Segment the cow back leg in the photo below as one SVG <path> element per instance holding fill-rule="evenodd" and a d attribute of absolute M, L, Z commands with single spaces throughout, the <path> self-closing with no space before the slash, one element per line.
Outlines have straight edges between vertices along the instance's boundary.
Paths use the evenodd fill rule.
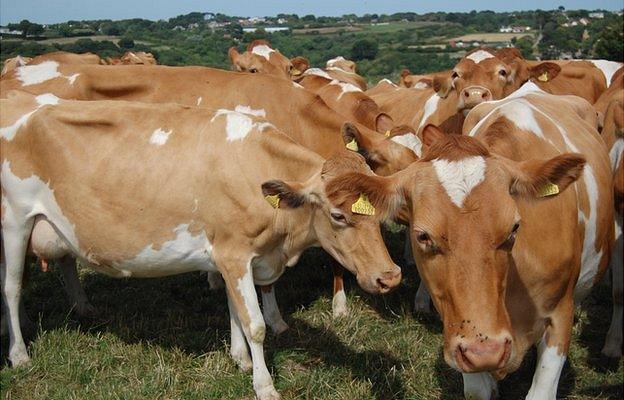
<path fill-rule="evenodd" d="M 275 389 L 264 359 L 263 344 L 266 331 L 266 326 L 263 318 L 255 288 L 250 260 L 244 262 L 239 259 L 216 260 L 225 281 L 228 298 L 232 305 L 245 337 L 251 353 L 253 369 L 253 385 L 257 398 L 261 400 L 273 400 L 282 398 Z"/>
<path fill-rule="evenodd" d="M 332 259 L 333 285 L 332 313 L 334 318 L 344 317 L 348 315 L 348 309 L 345 291 L 344 290 L 344 279 L 343 275 L 344 271 L 342 266 L 336 261 Z"/>
<path fill-rule="evenodd" d="M 78 275 L 76 262 L 74 258 L 67 256 L 59 260 L 58 264 L 61 270 L 63 277 L 65 290 L 70 303 L 80 317 L 93 317 L 97 315 L 97 310 L 89 301 L 87 296 L 82 286 Z"/>
<path fill-rule="evenodd" d="M 622 232 L 622 216 L 616 213 L 616 241 L 612 255 L 611 261 L 613 312 L 610 327 L 607 334 L 605 344 L 602 350 L 602 354 L 610 358 L 620 358 L 622 355 L 623 333 L 623 294 L 624 278 L 623 274 L 624 264 L 624 235 Z"/>
<path fill-rule="evenodd" d="M 274 285 L 261 285 L 262 305 L 264 320 L 275 334 L 281 334 L 289 328 L 283 319 L 278 306 L 275 295 L 275 289 Z"/>
<path fill-rule="evenodd" d="M 2 296 L 4 301 L 9 334 L 9 359 L 14 367 L 24 365 L 30 361 L 23 338 L 20 323 L 20 308 L 22 283 L 27 246 L 33 223 L 33 219 L 24 217 L 15 213 L 7 202 L 5 206 L 2 222 L 2 238 L 4 261 L 4 267 L 0 272 L 2 287 Z"/>
<path fill-rule="evenodd" d="M 559 379 L 566 360 L 567 354 L 569 347 L 574 314 L 574 303 L 572 294 L 568 293 L 560 302 L 554 311 L 551 315 L 551 323 L 547 326 L 543 336 L 538 345 L 538 356 L 537 363 L 533 378 L 531 387 L 525 400 L 556 400 Z"/>

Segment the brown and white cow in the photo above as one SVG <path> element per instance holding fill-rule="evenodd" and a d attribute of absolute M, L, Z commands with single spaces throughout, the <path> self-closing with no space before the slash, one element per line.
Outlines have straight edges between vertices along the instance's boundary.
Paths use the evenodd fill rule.
<path fill-rule="evenodd" d="M 538 343 L 538 362 L 527 400 L 555 400 L 559 377 L 568 352 L 574 315 L 574 301 L 581 299 L 604 274 L 613 242 L 613 205 L 609 159 L 606 147 L 592 123 L 585 118 L 593 111 L 588 102 L 576 97 L 534 93 L 480 105 L 469 114 L 465 124 L 465 135 L 446 135 L 433 126 L 426 127 L 423 134 L 426 146 L 420 161 L 389 177 L 371 177 L 354 174 L 343 179 L 358 182 L 354 190 L 365 192 L 374 203 L 402 203 L 400 214 L 409 221 L 415 258 L 420 275 L 426 283 L 444 324 L 444 358 L 450 366 L 463 373 L 466 398 L 489 399 L 497 393 L 496 381 L 519 368 L 526 350 Z"/>
<path fill-rule="evenodd" d="M 345 146 L 342 131 L 359 138 L 360 146 L 376 173 L 387 175 L 403 168 L 417 159 L 418 144 L 414 140 L 401 140 L 401 136 L 386 137 L 357 124 L 345 125 L 345 118 L 333 111 L 317 96 L 289 81 L 266 75 L 242 74 L 201 67 L 127 66 L 106 67 L 57 65 L 40 75 L 36 83 L 27 66 L 0 81 L 0 95 L 4 96 L 9 90 L 18 89 L 37 94 L 52 93 L 62 98 L 84 100 L 117 99 L 158 103 L 163 102 L 176 102 L 181 104 L 233 109 L 245 113 L 264 117 L 299 143 L 327 159 Z M 262 292 L 268 323 L 275 332 L 281 332 L 287 328 L 277 309 L 274 290 Z M 343 290 L 337 290 L 334 294 L 334 315 L 339 316 L 346 314 L 346 304 Z M 214 287 L 219 281 L 209 274 Z M 336 276 L 336 287 L 340 288 L 340 277 Z M 409 132 L 404 132 L 406 139 L 413 138 Z M 75 75 L 76 79 L 71 81 L 66 77 Z"/>
<path fill-rule="evenodd" d="M 15 69 L 27 65 L 38 65 L 47 62 L 52 61 L 65 64 L 106 64 L 98 55 L 91 53 L 83 53 L 79 54 L 62 51 L 58 51 L 37 56 L 33 58 L 19 56 L 6 60 L 2 72 L 2 76 Z"/>
<path fill-rule="evenodd" d="M 358 283 L 370 293 L 384 293 L 399 283 L 401 274 L 387 252 L 379 228 L 379 220 L 390 211 L 390 204 L 360 211 L 334 193 L 352 190 L 339 182 L 346 173 L 373 174 L 360 155 L 348 151 L 327 160 L 294 142 L 265 120 L 226 109 L 211 110 L 174 104 L 154 104 L 113 101 L 86 102 L 62 101 L 50 94 L 35 96 L 14 93 L 2 101 L 1 140 L 2 233 L 6 266 L 1 284 L 8 311 L 10 334 L 9 358 L 15 367 L 30 362 L 20 331 L 18 309 L 22 273 L 28 241 L 37 248 L 40 242 L 36 225 L 49 224 L 60 239 L 56 248 L 37 249 L 42 252 L 71 253 L 96 271 L 115 277 L 158 277 L 198 270 L 220 272 L 226 282 L 233 338 L 232 356 L 244 369 L 253 365 L 253 384 L 258 399 L 279 399 L 262 355 L 265 327 L 253 283 L 270 284 L 280 277 L 286 266 L 293 265 L 306 247 L 321 246 L 357 276 Z M 251 350 L 251 363 L 244 339 Z"/>

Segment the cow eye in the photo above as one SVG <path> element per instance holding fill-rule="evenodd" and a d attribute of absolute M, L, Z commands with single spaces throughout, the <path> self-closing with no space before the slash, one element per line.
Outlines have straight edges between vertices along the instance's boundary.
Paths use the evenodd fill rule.
<path fill-rule="evenodd" d="M 507 71 L 503 69 L 499 71 L 499 75 L 503 77 L 506 77 L 507 75 Z"/>
<path fill-rule="evenodd" d="M 248 71 L 251 73 L 256 73 L 259 71 L 255 68 L 252 68 Z"/>
<path fill-rule="evenodd" d="M 520 225 L 520 223 L 516 222 L 513 226 L 511 231 L 505 241 L 501 244 L 500 249 L 507 251 L 511 251 L 512 247 L 513 248 Z"/>
<path fill-rule="evenodd" d="M 454 79 L 459 78 L 459 74 L 455 71 L 453 71 L 452 75 L 452 79 Z"/>
<path fill-rule="evenodd" d="M 333 220 L 337 222 L 342 224 L 346 224 L 346 219 L 345 215 L 339 212 L 331 212 L 330 214 Z"/>
<path fill-rule="evenodd" d="M 431 237 L 427 232 L 416 230 L 416 240 L 422 248 L 426 251 L 437 255 L 440 251 L 439 247 L 436 245 Z"/>

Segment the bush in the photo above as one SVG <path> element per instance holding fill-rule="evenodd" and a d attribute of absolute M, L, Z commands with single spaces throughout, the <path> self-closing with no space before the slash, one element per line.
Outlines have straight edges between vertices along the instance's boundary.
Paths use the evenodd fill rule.
<path fill-rule="evenodd" d="M 351 52 L 351 58 L 356 61 L 367 59 L 371 60 L 375 58 L 378 52 L 379 48 L 378 43 L 367 39 L 362 39 L 355 42 L 352 47 Z"/>
<path fill-rule="evenodd" d="M 131 49 L 135 47 L 135 44 L 133 40 L 129 38 L 121 38 L 118 42 L 119 47 L 123 48 L 124 49 Z"/>

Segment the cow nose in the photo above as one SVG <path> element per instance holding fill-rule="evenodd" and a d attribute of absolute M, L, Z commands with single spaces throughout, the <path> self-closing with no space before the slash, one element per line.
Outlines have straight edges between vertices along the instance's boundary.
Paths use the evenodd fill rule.
<path fill-rule="evenodd" d="M 477 86 L 472 86 L 462 90 L 463 104 L 464 102 L 464 108 L 468 109 L 472 108 L 481 103 L 492 99 L 492 95 L 489 89 L 483 87 Z"/>
<path fill-rule="evenodd" d="M 386 293 L 394 288 L 399 285 L 402 276 L 401 271 L 399 267 L 395 265 L 394 269 L 381 273 L 377 278 L 375 282 L 379 293 Z"/>
<path fill-rule="evenodd" d="M 458 343 L 454 354 L 457 365 L 464 373 L 471 373 L 496 370 L 503 368 L 509 360 L 511 353 L 511 348 L 512 340 L 508 335 L 504 335 L 502 338 L 494 339 L 486 337 L 478 338 L 474 340 L 463 340 Z"/>

